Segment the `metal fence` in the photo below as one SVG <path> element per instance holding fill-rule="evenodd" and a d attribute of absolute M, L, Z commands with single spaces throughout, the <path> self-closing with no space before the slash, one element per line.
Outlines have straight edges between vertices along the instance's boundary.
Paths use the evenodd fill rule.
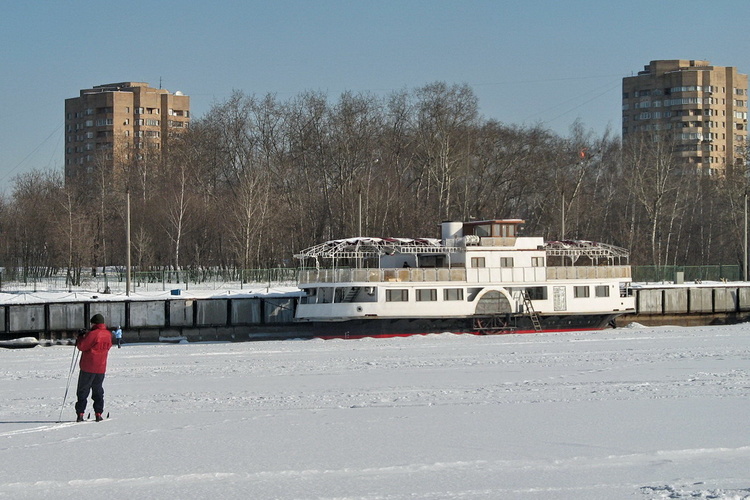
<path fill-rule="evenodd" d="M 294 286 L 297 282 L 297 268 L 272 268 L 270 269 L 223 270 L 161 270 L 131 273 L 131 291 L 164 291 L 177 289 L 232 290 L 262 286 Z M 74 284 L 65 273 L 48 276 L 28 276 L 24 279 L 6 280 L 7 273 L 0 269 L 0 292 L 21 291 L 25 292 L 46 291 L 96 291 L 102 293 L 124 293 L 126 288 L 126 276 L 124 271 L 116 271 L 100 272 L 95 275 L 91 273 L 82 274 Z"/>
<path fill-rule="evenodd" d="M 741 267 L 738 265 L 708 265 L 704 266 L 632 266 L 632 281 L 637 283 L 652 282 L 677 282 L 680 275 L 677 273 L 682 273 L 682 279 L 686 282 L 717 281 L 740 281 L 742 278 Z"/>
<path fill-rule="evenodd" d="M 293 286 L 297 284 L 297 268 L 272 268 L 270 269 L 220 270 L 211 269 L 201 270 L 166 270 L 131 273 L 131 291 L 164 291 L 177 289 L 228 290 L 237 290 L 261 286 Z M 9 273 L 0 268 L 0 292 L 22 291 L 26 292 L 41 291 L 96 291 L 102 293 L 125 293 L 126 279 L 124 271 L 114 271 L 82 274 L 74 285 L 65 273 L 39 277 L 27 275 L 25 279 L 5 279 L 9 275 L 16 277 L 18 273 Z M 709 266 L 632 266 L 632 281 L 640 283 L 649 282 L 675 282 L 680 272 L 685 282 L 714 281 L 738 281 L 742 279 L 741 267 L 737 265 L 711 265 Z"/>

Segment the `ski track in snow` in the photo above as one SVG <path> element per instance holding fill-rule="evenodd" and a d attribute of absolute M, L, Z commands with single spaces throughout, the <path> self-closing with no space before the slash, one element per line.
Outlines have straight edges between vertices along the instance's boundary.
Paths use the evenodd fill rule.
<path fill-rule="evenodd" d="M 595 332 L 481 337 L 449 334 L 378 340 L 261 342 L 234 344 L 130 345 L 112 351 L 105 389 L 112 422 L 56 423 L 70 365 L 71 348 L 55 347 L 18 351 L 0 350 L 0 385 L 5 400 L 0 412 L 0 499 L 79 498 L 90 495 L 112 498 L 318 498 L 322 499 L 545 498 L 701 498 L 750 499 L 750 434 L 746 420 L 750 414 L 750 327 L 738 325 L 723 327 L 629 329 Z M 73 418 L 74 378 L 62 418 Z"/>

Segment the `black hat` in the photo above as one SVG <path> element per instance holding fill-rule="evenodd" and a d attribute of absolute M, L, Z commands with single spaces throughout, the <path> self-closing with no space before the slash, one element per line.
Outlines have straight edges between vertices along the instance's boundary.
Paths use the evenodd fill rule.
<path fill-rule="evenodd" d="M 96 314 L 91 318 L 90 322 L 93 324 L 101 324 L 105 323 L 104 317 L 100 314 Z"/>

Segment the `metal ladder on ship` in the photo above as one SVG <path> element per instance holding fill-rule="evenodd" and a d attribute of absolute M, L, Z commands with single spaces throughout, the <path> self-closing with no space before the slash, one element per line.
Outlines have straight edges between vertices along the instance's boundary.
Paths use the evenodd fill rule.
<path fill-rule="evenodd" d="M 526 312 L 530 318 L 536 332 L 541 331 L 541 325 L 537 314 L 533 307 L 528 291 L 524 290 L 523 293 L 523 297 L 525 309 Z"/>
<path fill-rule="evenodd" d="M 342 302 L 352 302 L 353 298 L 356 296 L 360 289 L 360 287 L 353 287 L 348 290 L 346 294 L 343 298 Z"/>

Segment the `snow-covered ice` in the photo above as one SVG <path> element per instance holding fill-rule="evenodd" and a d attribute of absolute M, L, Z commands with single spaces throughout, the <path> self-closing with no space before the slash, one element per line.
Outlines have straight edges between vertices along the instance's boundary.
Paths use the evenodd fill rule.
<path fill-rule="evenodd" d="M 750 498 L 750 325 L 616 329 L 607 331 L 482 337 L 446 334 L 393 339 L 158 345 L 126 345 L 112 350 L 105 384 L 109 421 L 75 424 L 71 395 L 62 413 L 66 423 L 57 423 L 73 352 L 66 346 L 0 351 L 0 499 L 146 499 L 489 499 Z"/>

